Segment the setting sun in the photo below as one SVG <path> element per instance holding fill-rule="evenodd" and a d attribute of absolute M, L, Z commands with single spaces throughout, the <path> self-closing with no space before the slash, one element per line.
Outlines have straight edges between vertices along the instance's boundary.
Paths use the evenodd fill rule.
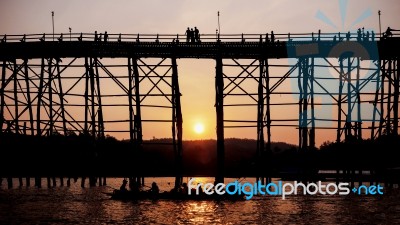
<path fill-rule="evenodd" d="M 197 123 L 196 125 L 195 123 L 194 129 L 195 133 L 200 134 L 204 132 L 204 125 L 201 123 Z"/>

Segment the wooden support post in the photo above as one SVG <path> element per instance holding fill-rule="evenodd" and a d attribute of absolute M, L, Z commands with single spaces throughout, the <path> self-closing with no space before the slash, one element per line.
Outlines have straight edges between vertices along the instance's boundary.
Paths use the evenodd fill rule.
<path fill-rule="evenodd" d="M 393 60 L 388 60 L 388 68 L 385 75 L 387 76 L 388 82 L 388 86 L 387 97 L 386 102 L 387 100 L 386 108 L 387 106 L 386 112 L 387 110 L 386 127 L 386 135 L 392 135 L 392 130 L 391 123 L 392 119 L 391 118 L 392 100 L 393 93 L 392 92 L 392 86 L 393 81 L 392 76 L 393 69 L 392 68 L 392 64 Z"/>
<path fill-rule="evenodd" d="M 393 70 L 394 76 L 394 91 L 393 110 L 393 117 L 394 115 L 393 122 L 393 129 L 394 133 L 393 134 L 397 136 L 399 134 L 398 130 L 399 126 L 399 106 L 400 78 L 400 69 L 399 65 L 400 59 L 398 59 L 394 61 L 394 66 L 393 64 L 394 72 Z"/>
<path fill-rule="evenodd" d="M 94 58 L 95 74 L 96 84 L 98 111 L 97 109 L 98 123 L 98 138 L 102 139 L 105 137 L 104 132 L 104 124 L 102 106 L 102 102 L 101 93 L 100 80 L 98 68 L 98 58 Z"/>
<path fill-rule="evenodd" d="M 340 143 L 341 139 L 342 129 L 342 99 L 343 87 L 344 69 L 343 63 L 344 59 L 343 58 L 339 58 L 340 69 L 339 80 L 339 94 L 337 104 L 338 109 L 337 128 L 337 135 L 336 142 L 339 143 Z"/>
<path fill-rule="evenodd" d="M 352 113 L 352 109 L 351 105 L 352 103 L 352 99 L 351 94 L 352 88 L 351 81 L 352 83 L 351 72 L 352 68 L 350 57 L 348 57 L 347 60 L 347 109 L 346 128 L 346 141 L 350 140 L 353 135 L 352 134 Z"/>
<path fill-rule="evenodd" d="M 308 94 L 309 96 L 308 89 L 309 71 L 308 59 L 306 58 L 300 58 L 299 61 L 299 72 L 298 83 L 300 92 L 299 107 L 299 147 L 303 152 L 307 150 L 308 148 L 308 112 Z"/>
<path fill-rule="evenodd" d="M 90 62 L 90 71 L 89 69 L 90 75 L 89 79 L 90 81 L 90 96 L 91 102 L 90 100 L 91 106 L 91 112 L 90 116 L 91 122 L 91 136 L 94 141 L 96 137 L 96 123 L 95 100 L 95 81 L 93 65 L 93 60 L 95 60 L 91 58 L 89 64 Z M 90 177 L 89 179 L 89 184 L 90 182 Z"/>
<path fill-rule="evenodd" d="M 30 132 L 32 136 L 34 133 L 34 124 L 32 106 L 30 91 L 30 87 L 29 80 L 30 79 L 28 73 L 28 61 L 26 58 L 24 61 L 24 73 L 26 89 L 27 107 L 28 108 L 30 125 Z"/>
<path fill-rule="evenodd" d="M 91 176 L 90 178 L 89 176 L 89 186 L 91 187 L 95 187 L 96 185 L 96 177 Z"/>
<path fill-rule="evenodd" d="M 134 127 L 134 120 L 133 101 L 133 77 L 134 75 L 132 73 L 132 65 L 131 61 L 133 60 L 132 58 L 128 58 L 128 91 L 129 117 L 129 129 L 130 139 L 130 143 L 133 144 L 135 140 Z M 136 98 L 136 104 L 138 104 L 138 100 Z M 140 100 L 139 98 L 139 102 L 140 104 Z"/>
<path fill-rule="evenodd" d="M 142 125 L 141 110 L 141 106 L 140 85 L 140 78 L 138 66 L 136 58 L 132 58 L 132 67 L 134 76 L 134 80 L 135 100 L 136 100 L 135 104 L 136 114 L 134 117 L 134 129 L 135 149 L 137 153 L 141 154 L 142 150 L 143 137 L 142 136 Z M 140 185 L 140 183 L 144 184 L 144 177 L 140 178 L 141 177 L 137 177 L 137 181 Z"/>
<path fill-rule="evenodd" d="M 257 174 L 256 181 L 260 180 L 263 184 L 264 183 L 263 174 L 264 176 L 264 171 L 262 171 L 262 162 L 265 150 L 264 129 L 264 88 L 263 84 L 264 78 L 264 64 L 265 60 L 260 58 L 259 63 L 259 75 L 258 86 L 257 113 L 257 148 L 256 153 L 257 157 Z M 261 174 L 258 173 L 261 172 Z"/>
<path fill-rule="evenodd" d="M 175 189 L 182 185 L 183 179 L 183 175 L 182 169 L 183 171 L 182 146 L 182 134 L 183 130 L 182 126 L 183 122 L 182 116 L 180 96 L 181 96 L 179 85 L 178 73 L 176 59 L 174 57 L 171 59 L 172 63 L 172 100 L 173 98 L 172 105 L 173 103 L 172 111 L 173 109 L 172 116 L 172 128 L 174 147 L 176 166 Z"/>
<path fill-rule="evenodd" d="M 65 136 L 67 135 L 67 131 L 65 114 L 64 101 L 64 95 L 62 85 L 63 87 L 62 82 L 60 70 L 60 64 L 59 66 L 60 59 L 56 59 L 56 67 L 57 71 L 58 85 L 59 87 L 58 92 L 60 103 L 60 107 L 62 123 L 63 132 Z"/>
<path fill-rule="evenodd" d="M 21 177 L 18 178 L 19 183 L 19 187 L 22 187 L 23 185 L 23 178 Z"/>
<path fill-rule="evenodd" d="M 51 188 L 51 182 L 50 177 L 47 177 L 47 187 L 50 188 Z"/>
<path fill-rule="evenodd" d="M 64 185 L 64 178 L 63 177 L 59 177 L 60 181 L 60 186 L 63 187 Z"/>
<path fill-rule="evenodd" d="M 26 187 L 30 187 L 30 178 L 28 175 L 26 178 Z"/>
<path fill-rule="evenodd" d="M 308 81 L 309 77 L 308 70 L 308 58 L 304 58 L 306 59 L 303 59 L 303 68 L 302 72 L 303 78 L 302 80 L 303 84 L 303 107 L 302 112 L 303 116 L 302 125 L 303 123 L 302 132 L 302 136 L 303 140 L 302 143 L 302 147 L 303 151 L 307 150 L 309 145 L 308 134 L 308 98 L 309 94 L 308 89 Z"/>
<path fill-rule="evenodd" d="M 362 126 L 361 107 L 361 103 L 360 84 L 360 59 L 361 58 L 357 57 L 357 68 L 356 81 L 356 85 L 357 103 L 357 121 L 356 130 L 357 136 L 356 136 L 358 140 L 362 140 Z"/>
<path fill-rule="evenodd" d="M 310 58 L 309 71 L 309 75 L 308 79 L 310 90 L 310 101 L 311 107 L 310 105 L 311 111 L 311 126 L 309 136 L 309 146 L 311 149 L 315 149 L 316 148 L 315 143 L 315 113 L 314 94 L 314 58 Z"/>
<path fill-rule="evenodd" d="M 89 135 L 89 114 L 89 78 L 90 70 L 88 61 L 88 57 L 85 57 L 85 94 L 84 92 L 85 100 L 85 116 L 84 129 L 85 135 Z"/>
<path fill-rule="evenodd" d="M 266 76 L 265 74 L 266 84 L 266 119 L 267 133 L 267 137 L 266 150 L 268 153 L 269 155 L 272 151 L 271 146 L 271 115 L 270 104 L 271 94 L 270 85 L 269 66 L 268 59 L 265 59 L 265 70 Z"/>
<path fill-rule="evenodd" d="M 48 109 L 49 115 L 49 136 L 52 136 L 53 134 L 54 129 L 53 112 L 53 101 L 52 96 L 53 92 L 52 87 L 53 77 L 53 73 L 52 68 L 53 58 L 50 58 L 48 62 L 48 84 L 47 82 L 48 89 L 49 107 L 49 111 Z"/>
<path fill-rule="evenodd" d="M 82 177 L 81 180 L 81 187 L 84 188 L 85 188 L 85 181 L 86 177 Z"/>
<path fill-rule="evenodd" d="M 266 104 L 265 102 L 266 108 L 266 119 L 267 137 L 266 148 L 266 152 L 268 156 L 271 156 L 272 151 L 271 144 L 271 114 L 270 103 L 271 95 L 270 84 L 269 65 L 268 59 L 265 59 L 265 74 L 266 94 Z M 271 177 L 270 170 L 269 168 L 267 175 L 266 182 L 267 184 L 271 182 Z"/>
<path fill-rule="evenodd" d="M 378 105 L 379 91 L 381 87 L 380 81 L 380 77 L 382 76 L 380 64 L 380 62 L 378 59 L 378 65 L 376 79 L 375 78 L 376 85 L 375 96 L 373 105 L 374 107 L 372 122 L 371 133 L 370 139 L 373 140 L 375 139 L 375 132 L 376 126 L 375 128 L 376 115 L 378 112 Z"/>
<path fill-rule="evenodd" d="M 216 183 L 224 183 L 224 161 L 225 156 L 224 135 L 224 106 L 223 108 L 224 100 L 224 96 L 223 92 L 224 88 L 223 73 L 223 63 L 221 57 L 216 57 L 216 77 L 215 81 L 216 99 L 215 108 L 216 106 L 216 123 L 217 129 L 216 127 L 217 139 L 217 175 L 215 179 Z"/>
<path fill-rule="evenodd" d="M 346 128 L 346 141 L 350 140 L 350 139 L 352 135 L 352 99 L 351 94 L 352 86 L 351 81 L 352 83 L 351 70 L 352 70 L 351 65 L 351 59 L 349 58 L 347 58 L 347 109 Z"/>
<path fill-rule="evenodd" d="M 36 115 L 37 131 L 36 130 L 37 136 L 41 136 L 41 108 L 43 92 L 44 80 L 45 62 L 44 58 L 42 58 L 41 61 L 41 70 L 39 80 L 38 94 L 37 101 L 37 111 Z"/>
<path fill-rule="evenodd" d="M 140 150 L 142 143 L 143 139 L 142 138 L 142 128 L 141 111 L 141 107 L 140 88 L 140 80 L 138 67 L 137 63 L 137 59 L 133 58 L 132 61 L 134 77 L 134 83 L 135 95 L 136 105 L 135 103 L 136 111 L 136 115 L 134 119 L 134 122 L 136 134 L 136 138 L 138 150 Z"/>
<path fill-rule="evenodd" d="M 0 89 L 0 105 L 0 135 L 3 131 L 3 124 L 5 123 L 4 119 L 5 98 L 5 85 L 6 73 L 6 69 L 7 63 L 6 65 L 6 60 L 3 60 L 2 71 L 2 77 Z"/>
<path fill-rule="evenodd" d="M 18 92 L 18 69 L 16 60 L 14 60 L 14 67 L 13 76 L 14 92 L 14 96 L 15 116 L 14 125 L 15 123 L 15 133 L 18 134 L 19 132 L 19 115 Z"/>
<path fill-rule="evenodd" d="M 13 182 L 12 177 L 7 177 L 7 179 L 8 189 L 12 189 L 13 187 Z"/>
<path fill-rule="evenodd" d="M 97 98 L 97 128 L 98 126 L 97 133 L 97 138 L 101 140 L 103 140 L 105 137 L 104 129 L 104 125 L 102 101 L 101 89 L 100 82 L 100 77 L 98 67 L 98 58 L 96 58 L 94 59 L 94 63 L 95 71 L 94 69 L 95 75 L 94 73 L 96 85 L 95 90 L 96 88 Z M 99 176 L 99 186 L 101 186 L 101 179 Z M 99 149 L 95 149 L 96 153 L 98 150 Z M 98 160 L 97 158 L 94 160 Z"/>
<path fill-rule="evenodd" d="M 39 188 L 41 188 L 42 187 L 41 178 L 42 177 L 35 177 L 35 186 Z"/>
<path fill-rule="evenodd" d="M 381 77 L 381 87 L 380 104 L 380 120 L 378 132 L 378 133 L 380 137 L 383 133 L 384 119 L 385 119 L 384 114 L 384 108 L 385 90 L 385 85 L 386 69 L 386 65 L 387 61 L 386 60 L 382 60 L 383 62 L 381 66 L 381 72 L 382 70 Z"/>

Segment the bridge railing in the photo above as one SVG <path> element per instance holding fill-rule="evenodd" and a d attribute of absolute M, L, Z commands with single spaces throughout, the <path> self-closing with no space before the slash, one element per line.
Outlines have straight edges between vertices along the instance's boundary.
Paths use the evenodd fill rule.
<path fill-rule="evenodd" d="M 83 33 L 56 33 L 34 34 L 12 35 L 0 35 L 1 43 L 16 42 L 27 42 L 50 41 L 100 41 L 123 42 L 206 42 L 215 42 L 219 41 L 226 42 L 262 42 L 293 41 L 339 41 L 348 40 L 352 41 L 363 40 L 373 41 L 378 40 L 381 36 L 380 34 L 376 34 L 368 31 L 360 34 L 356 32 L 350 33 L 299 33 L 293 34 L 289 33 L 285 34 L 273 34 L 269 33 L 259 34 L 199 34 L 199 40 L 192 41 L 184 34 L 127 34 Z M 400 33 L 393 33 L 393 37 L 400 37 Z"/>

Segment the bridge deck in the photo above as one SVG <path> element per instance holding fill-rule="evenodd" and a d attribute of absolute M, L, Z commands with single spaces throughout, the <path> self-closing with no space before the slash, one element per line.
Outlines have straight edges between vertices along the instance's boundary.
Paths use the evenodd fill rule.
<path fill-rule="evenodd" d="M 126 58 L 124 57 L 157 57 L 162 58 L 166 57 L 187 58 L 215 58 L 219 57 L 226 58 L 249 58 L 253 59 L 260 58 L 289 58 L 314 57 L 337 58 L 341 56 L 348 57 L 359 57 L 372 60 L 399 57 L 400 55 L 400 38 L 395 37 L 378 41 L 331 41 L 327 40 L 315 41 L 277 41 L 273 42 L 257 41 L 227 41 L 201 42 L 191 43 L 171 41 L 172 42 L 148 41 L 86 41 L 41 41 L 37 40 L 33 41 L 16 41 L 18 42 L 3 41 L 0 45 L 0 60 L 27 59 L 36 58 L 97 57 Z"/>

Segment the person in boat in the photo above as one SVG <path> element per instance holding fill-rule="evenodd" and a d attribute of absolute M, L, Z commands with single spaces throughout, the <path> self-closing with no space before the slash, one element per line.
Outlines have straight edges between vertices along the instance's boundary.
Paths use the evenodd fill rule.
<path fill-rule="evenodd" d="M 126 181 L 128 180 L 124 179 L 120 188 L 120 191 L 127 191 L 127 187 L 126 187 L 128 182 Z"/>
<path fill-rule="evenodd" d="M 187 195 L 188 193 L 188 188 L 187 183 L 183 183 L 178 189 L 177 191 L 179 195 L 180 194 L 183 195 Z"/>
<path fill-rule="evenodd" d="M 151 187 L 150 192 L 154 194 L 159 194 L 159 188 L 156 182 L 152 182 L 152 183 Z"/>

